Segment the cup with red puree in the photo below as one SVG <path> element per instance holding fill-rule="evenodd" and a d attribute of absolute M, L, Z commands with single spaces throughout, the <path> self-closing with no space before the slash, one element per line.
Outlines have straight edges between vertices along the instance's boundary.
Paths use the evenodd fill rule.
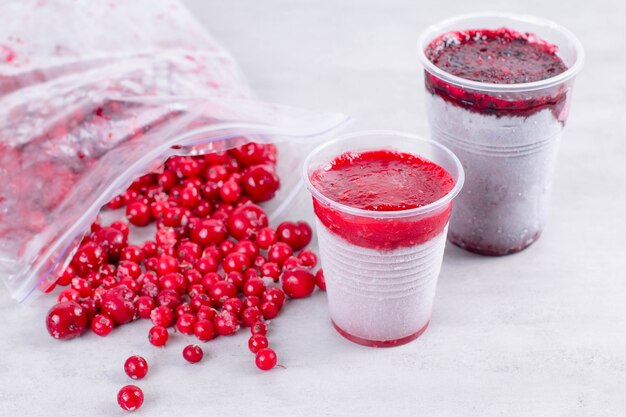
<path fill-rule="evenodd" d="M 555 23 L 537 18 L 503 13 L 484 13 L 453 18 L 429 27 L 419 39 L 418 53 L 424 66 L 426 109 L 433 139 L 447 146 L 461 159 L 466 175 L 466 183 L 456 202 L 450 225 L 449 240 L 468 251 L 486 255 L 506 255 L 523 250 L 539 238 L 547 217 L 552 179 L 563 129 L 568 117 L 575 77 L 583 64 L 583 51 L 580 43 L 572 33 Z"/>
<path fill-rule="evenodd" d="M 387 131 L 357 132 L 338 138 L 319 147 L 310 154 L 304 164 L 304 179 L 312 196 L 321 260 L 325 275 L 331 320 L 338 332 L 353 342 L 375 347 L 388 347 L 407 343 L 424 332 L 431 318 L 436 286 L 444 251 L 447 231 L 453 200 L 463 185 L 464 175 L 460 162 L 452 152 L 438 143 L 407 134 Z"/>

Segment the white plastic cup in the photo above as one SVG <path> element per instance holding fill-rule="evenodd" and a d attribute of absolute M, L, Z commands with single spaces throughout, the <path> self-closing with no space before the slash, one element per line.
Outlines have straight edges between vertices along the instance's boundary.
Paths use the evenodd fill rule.
<path fill-rule="evenodd" d="M 339 333 L 354 342 L 373 347 L 390 347 L 410 342 L 424 332 L 431 318 L 437 281 L 443 257 L 448 223 L 453 200 L 463 185 L 464 175 L 460 162 L 452 152 L 438 143 L 408 134 L 389 131 L 366 131 L 341 137 L 316 148 L 304 162 L 304 180 L 313 198 L 321 262 L 326 280 L 329 310 L 333 324 Z M 395 211 L 370 211 L 344 205 L 323 195 L 309 179 L 313 173 L 346 152 L 361 152 L 370 150 L 393 150 L 414 154 L 427 159 L 445 169 L 454 180 L 454 188 L 440 199 L 422 207 Z M 372 241 L 383 242 L 383 247 L 373 246 Z"/>
<path fill-rule="evenodd" d="M 505 255 L 523 250 L 539 238 L 547 217 L 552 179 L 564 125 L 567 119 L 574 79 L 583 64 L 583 50 L 581 44 L 571 32 L 553 22 L 533 17 L 502 13 L 484 13 L 456 17 L 431 26 L 419 37 L 418 54 L 425 69 L 426 107 L 432 138 L 450 148 L 460 159 L 466 174 L 465 186 L 456 201 L 450 224 L 449 240 L 464 249 L 484 255 Z M 522 33 L 530 33 L 558 47 L 557 54 L 569 68 L 565 72 L 540 81 L 518 84 L 494 84 L 467 80 L 450 74 L 435 66 L 426 55 L 425 50 L 432 41 L 447 33 L 473 29 L 496 29 L 505 27 Z M 492 109 L 484 105 L 485 101 L 496 104 Z"/>

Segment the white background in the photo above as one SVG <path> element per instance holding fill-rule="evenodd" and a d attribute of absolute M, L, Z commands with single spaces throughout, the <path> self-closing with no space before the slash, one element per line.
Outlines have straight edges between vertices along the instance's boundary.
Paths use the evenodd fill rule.
<path fill-rule="evenodd" d="M 507 10 L 535 14 L 558 21 L 578 34 L 586 49 L 588 61 L 578 80 L 557 170 L 550 222 L 541 239 L 526 251 L 509 257 L 485 258 L 448 246 L 430 330 L 412 344 L 388 350 L 367 349 L 344 340 L 330 328 L 324 293 L 288 305 L 281 318 L 273 323 L 269 337 L 284 367 L 265 373 L 257 372 L 246 346 L 248 331 L 231 338 L 221 338 L 206 346 L 207 359 L 197 365 L 184 364 L 180 353 L 186 341 L 178 335 L 166 349 L 155 349 L 144 339 L 150 324 L 146 320 L 117 329 L 106 339 L 90 334 L 67 343 L 51 340 L 44 328 L 45 307 L 20 307 L 0 288 L 0 416 L 123 416 L 115 401 L 118 388 L 130 382 L 121 369 L 129 354 L 143 354 L 152 366 L 147 378 L 139 383 L 147 399 L 136 415 L 151 416 L 560 416 L 622 416 L 626 414 L 626 190 L 626 24 L 626 3 L 619 1 L 568 2 L 506 1 Z M 260 98 L 312 109 L 339 111 L 352 115 L 356 121 L 350 128 L 391 128 L 427 135 L 421 79 L 414 48 L 418 33 L 430 23 L 461 12 L 502 9 L 500 1 L 345 0 L 341 1 L 239 0 L 205 1 L 186 2 L 217 39 L 236 56 Z"/>

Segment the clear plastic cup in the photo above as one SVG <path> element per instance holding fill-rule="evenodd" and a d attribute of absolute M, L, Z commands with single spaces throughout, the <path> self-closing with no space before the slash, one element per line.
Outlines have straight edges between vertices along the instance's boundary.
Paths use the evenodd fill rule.
<path fill-rule="evenodd" d="M 450 148 L 461 159 L 466 175 L 465 186 L 456 201 L 450 224 L 449 240 L 461 247 L 473 252 L 488 255 L 504 255 L 523 250 L 539 238 L 546 220 L 549 203 L 551 184 L 563 128 L 567 119 L 574 79 L 583 64 L 583 50 L 581 44 L 571 32 L 552 22 L 538 18 L 504 13 L 485 13 L 457 17 L 431 26 L 421 36 L 418 43 L 418 54 L 425 68 L 426 106 L 432 138 Z M 472 29 L 497 29 L 502 27 L 525 33 L 530 33 L 558 47 L 557 54 L 568 67 L 567 71 L 541 81 L 517 84 L 493 84 L 467 80 L 450 74 L 435 66 L 426 55 L 425 50 L 432 41 L 447 33 Z"/>
<path fill-rule="evenodd" d="M 375 347 L 388 347 L 407 343 L 424 332 L 430 320 L 438 277 L 443 257 L 448 223 L 453 200 L 463 185 L 464 175 L 460 162 L 452 152 L 438 143 L 407 134 L 388 131 L 367 131 L 347 135 L 320 146 L 309 155 L 304 164 L 304 180 L 312 194 L 321 262 L 326 280 L 329 309 L 332 321 L 338 332 L 353 342 Z M 309 179 L 312 174 L 343 153 L 368 150 L 394 150 L 414 154 L 427 159 L 445 169 L 454 180 L 454 188 L 440 199 L 422 207 L 395 211 L 370 211 L 344 205 L 323 195 Z M 372 241 L 383 243 L 373 247 Z"/>

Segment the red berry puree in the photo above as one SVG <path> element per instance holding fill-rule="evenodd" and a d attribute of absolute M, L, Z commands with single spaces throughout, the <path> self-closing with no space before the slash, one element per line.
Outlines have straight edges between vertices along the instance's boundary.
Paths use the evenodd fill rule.
<path fill-rule="evenodd" d="M 544 80 L 565 72 L 568 68 L 557 54 L 557 46 L 540 39 L 531 34 L 518 32 L 505 28 L 498 29 L 477 29 L 447 33 L 433 40 L 426 49 L 426 56 L 434 65 L 448 73 L 468 80 L 494 84 L 518 84 Z M 565 102 L 565 94 L 561 93 L 551 96 L 520 100 L 509 100 L 479 92 L 469 91 L 447 83 L 427 72 L 425 80 L 427 89 L 430 93 L 435 94 L 452 103 L 477 112 L 498 115 L 512 115 L 527 116 L 547 107 L 552 108 L 558 115 Z"/>
<path fill-rule="evenodd" d="M 346 153 L 337 157 L 326 166 L 315 171 L 310 178 L 312 184 L 324 196 L 336 202 L 353 208 L 381 212 L 404 210 L 425 206 L 445 196 L 454 186 L 454 181 L 447 171 L 433 162 L 411 154 L 389 150 L 379 150 L 359 153 Z M 448 221 L 451 208 L 450 204 L 435 214 L 421 218 L 412 217 L 397 219 L 371 218 L 343 213 L 314 199 L 314 207 L 316 215 L 329 230 L 356 245 L 376 249 L 390 250 L 422 243 L 438 235 L 443 229 Z"/>

